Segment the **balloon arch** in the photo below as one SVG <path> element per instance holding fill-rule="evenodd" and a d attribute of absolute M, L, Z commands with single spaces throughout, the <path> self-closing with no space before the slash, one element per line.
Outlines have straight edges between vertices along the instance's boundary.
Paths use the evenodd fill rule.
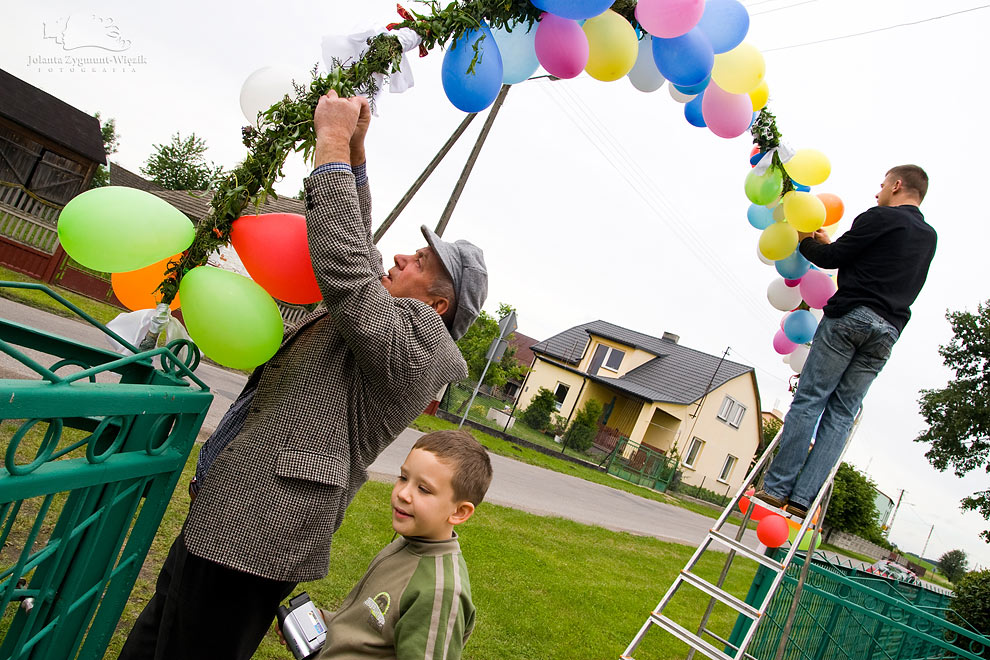
<path fill-rule="evenodd" d="M 207 356 L 226 366 L 249 369 L 269 359 L 281 345 L 282 321 L 272 296 L 292 303 L 316 303 L 321 298 L 309 261 L 304 218 L 287 214 L 241 215 L 250 206 L 260 208 L 278 180 L 289 152 L 297 151 L 309 158 L 316 144 L 311 118 L 318 99 L 331 89 L 343 96 L 364 94 L 374 98 L 386 78 L 403 76 L 404 51 L 419 47 L 421 56 L 436 46 L 446 46 L 441 76 L 444 90 L 452 105 L 471 114 L 491 106 L 502 86 L 526 80 L 541 66 L 555 78 L 572 78 L 583 72 L 598 80 L 613 81 L 626 77 L 637 90 L 653 93 L 667 83 L 672 100 L 683 104 L 685 120 L 722 138 L 734 138 L 750 130 L 755 143 L 744 185 L 750 225 L 761 231 L 758 256 L 780 273 L 767 289 L 769 304 L 786 313 L 772 345 L 799 374 L 823 307 L 836 288 L 831 274 L 815 269 L 797 250 L 799 232 L 834 231 L 844 209 L 837 195 L 809 191 L 829 177 L 831 165 L 823 153 L 812 149 L 791 150 L 782 145 L 773 114 L 765 107 L 769 96 L 762 53 L 745 41 L 750 16 L 739 0 L 470 0 L 441 7 L 439 0 L 431 0 L 424 15 L 397 7 L 403 20 L 362 41 L 359 57 L 335 62 L 329 74 L 318 77 L 256 114 L 256 123 L 241 130 L 249 152 L 243 163 L 216 182 L 210 212 L 195 228 L 180 212 L 146 192 L 111 187 L 91 190 L 72 199 L 61 213 L 57 232 L 67 253 L 83 265 L 110 273 L 118 299 L 142 317 L 131 324 L 146 332 L 144 346 L 154 341 L 180 300 L 188 332 Z M 231 242 L 243 258 L 251 279 L 205 265 L 209 255 Z"/>

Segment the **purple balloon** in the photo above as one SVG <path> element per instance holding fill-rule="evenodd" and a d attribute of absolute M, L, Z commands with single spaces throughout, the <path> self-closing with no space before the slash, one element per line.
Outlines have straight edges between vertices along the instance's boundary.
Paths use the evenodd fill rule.
<path fill-rule="evenodd" d="M 576 21 L 560 17 L 550 13 L 544 13 L 537 28 L 534 43 L 537 58 L 545 70 L 552 75 L 565 79 L 574 78 L 582 72 L 587 64 L 590 50 L 587 38 L 582 28 Z"/>
<path fill-rule="evenodd" d="M 775 334 L 773 340 L 773 347 L 776 352 L 781 355 L 786 355 L 792 353 L 797 347 L 799 345 L 791 341 L 787 337 L 782 330 L 778 330 Z"/>
<path fill-rule="evenodd" d="M 794 287 L 798 286 L 801 282 L 801 278 L 795 279 L 789 279 L 785 278 L 784 280 L 788 287 Z"/>
<path fill-rule="evenodd" d="M 711 73 L 714 62 L 714 53 L 710 43 L 704 34 L 696 28 L 681 36 L 672 38 L 653 38 L 653 53 L 658 69 L 665 78 L 675 85 L 682 87 L 688 87 L 703 82 Z"/>

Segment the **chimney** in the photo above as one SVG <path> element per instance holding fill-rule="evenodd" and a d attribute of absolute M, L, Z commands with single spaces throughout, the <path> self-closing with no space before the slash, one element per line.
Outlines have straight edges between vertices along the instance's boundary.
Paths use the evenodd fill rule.
<path fill-rule="evenodd" d="M 662 340 L 669 341 L 676 344 L 678 343 L 680 338 L 679 335 L 669 332 L 665 331 L 662 336 Z"/>

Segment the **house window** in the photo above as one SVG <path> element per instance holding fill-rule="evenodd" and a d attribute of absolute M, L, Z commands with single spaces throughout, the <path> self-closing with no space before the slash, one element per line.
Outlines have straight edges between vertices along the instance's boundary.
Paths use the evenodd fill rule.
<path fill-rule="evenodd" d="M 726 460 L 722 468 L 718 481 L 725 483 L 727 483 L 734 467 L 737 462 L 737 457 L 731 455 L 727 455 Z"/>
<path fill-rule="evenodd" d="M 624 356 L 624 351 L 612 347 L 608 347 L 608 351 L 603 362 L 603 367 L 613 371 L 618 371 L 620 365 Z"/>
<path fill-rule="evenodd" d="M 704 441 L 699 438 L 695 437 L 692 440 L 683 463 L 685 467 L 693 468 L 693 467 L 703 448 Z"/>
<path fill-rule="evenodd" d="M 560 410 L 569 390 L 569 385 L 558 382 L 554 392 L 555 402 L 555 409 L 559 411 Z"/>
<path fill-rule="evenodd" d="M 739 428 L 746 411 L 744 406 L 730 397 L 726 396 L 717 414 L 717 418 L 735 428 Z"/>

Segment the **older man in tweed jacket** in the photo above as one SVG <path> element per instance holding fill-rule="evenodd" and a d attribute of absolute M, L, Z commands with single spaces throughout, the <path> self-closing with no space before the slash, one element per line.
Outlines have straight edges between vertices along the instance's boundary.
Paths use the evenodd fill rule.
<path fill-rule="evenodd" d="M 445 384 L 466 377 L 468 370 L 455 343 L 477 316 L 488 290 L 482 251 L 467 242 L 446 243 L 424 227 L 428 246 L 411 255 L 398 255 L 387 274 L 370 237 L 370 195 L 364 170 L 364 138 L 370 116 L 365 98 L 342 99 L 332 92 L 321 99 L 313 117 L 317 133 L 316 168 L 306 182 L 307 231 L 313 265 L 327 309 L 310 315 L 286 335 L 278 353 L 251 375 L 243 391 L 201 453 L 193 501 L 184 529 L 173 545 L 158 580 L 155 596 L 140 616 L 121 654 L 120 658 L 250 658 L 270 625 L 280 601 L 299 583 L 327 575 L 332 536 L 342 523 L 345 509 L 367 477 L 367 467 L 422 410 Z"/>

